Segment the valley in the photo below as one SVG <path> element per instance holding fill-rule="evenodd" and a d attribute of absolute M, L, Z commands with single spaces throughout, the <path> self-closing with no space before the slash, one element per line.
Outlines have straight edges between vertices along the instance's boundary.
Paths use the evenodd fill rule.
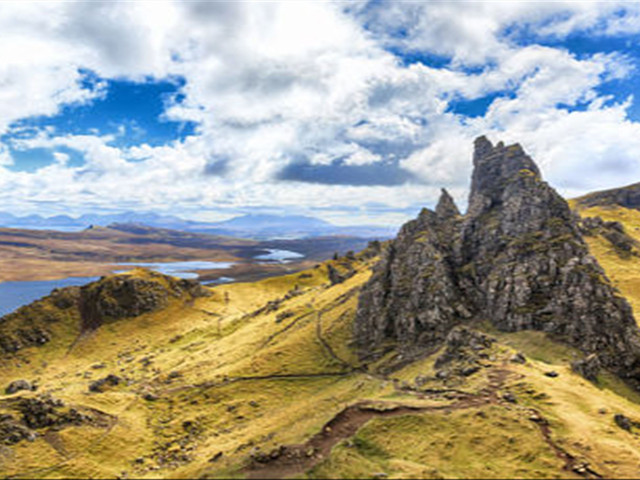
<path fill-rule="evenodd" d="M 95 227 L 77 232 L 64 232 L 45 230 L 0 229 L 0 303 L 0 314 L 8 313 L 18 306 L 27 303 L 20 299 L 34 300 L 56 288 L 87 283 L 101 276 L 139 266 L 145 266 L 161 272 L 186 278 L 198 278 L 205 283 L 236 281 L 251 281 L 270 276 L 284 274 L 307 268 L 337 252 L 362 249 L 368 241 L 355 237 L 314 237 L 302 239 L 261 241 L 193 233 L 128 224 L 122 225 L 117 224 L 110 227 Z"/>

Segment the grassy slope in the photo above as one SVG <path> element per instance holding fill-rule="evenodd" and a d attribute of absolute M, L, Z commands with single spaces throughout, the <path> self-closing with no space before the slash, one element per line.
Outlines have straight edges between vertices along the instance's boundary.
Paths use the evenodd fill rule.
<path fill-rule="evenodd" d="M 601 237 L 585 237 L 592 253 L 604 267 L 614 284 L 629 301 L 637 318 L 640 311 L 640 278 L 638 266 L 640 261 L 637 257 L 621 258 L 609 242 Z M 593 207 L 579 210 L 582 217 L 587 217 L 599 216 L 606 221 L 617 221 L 624 224 L 626 233 L 640 243 L 640 211 L 617 206 L 606 206 L 604 207 Z"/>
<path fill-rule="evenodd" d="M 414 378 L 433 374 L 433 357 L 413 363 L 388 378 L 349 368 L 358 364 L 349 344 L 358 288 L 368 277 L 372 260 L 354 263 L 358 273 L 341 285 L 329 286 L 324 266 L 306 272 L 252 283 L 216 286 L 213 296 L 188 305 L 177 300 L 163 311 L 107 325 L 76 343 L 77 328 L 60 328 L 59 340 L 5 361 L 0 370 L 0 386 L 20 377 L 40 382 L 40 391 L 49 391 L 68 405 L 90 407 L 112 416 L 109 425 L 72 427 L 61 430 L 54 438 L 42 438 L 0 450 L 0 472 L 14 477 L 80 478 L 125 475 L 144 478 L 243 477 L 252 450 L 269 451 L 278 446 L 305 442 L 346 406 L 364 400 L 439 409 L 370 420 L 351 438 L 345 438 L 305 474 L 309 477 L 366 478 L 380 472 L 400 478 L 529 477 L 580 477 L 576 472 L 563 469 L 565 462 L 554 446 L 587 463 L 603 477 L 636 477 L 640 460 L 639 434 L 620 430 L 612 420 L 615 412 L 640 420 L 639 397 L 618 381 L 604 376 L 597 386 L 572 373 L 567 365 L 577 353 L 534 332 L 507 334 L 490 331 L 499 340 L 485 369 L 463 381 L 430 380 L 419 388 Z M 596 237 L 589 244 L 614 281 L 633 302 L 640 302 L 640 293 L 631 287 L 638 260 L 624 260 L 610 254 Z M 479 395 L 489 388 L 495 389 L 486 403 L 456 407 L 456 398 L 446 394 L 416 394 L 424 389 L 455 389 Z M 129 383 L 98 394 L 88 392 L 88 383 L 111 372 L 126 378 Z M 303 293 L 284 300 L 276 311 L 251 314 L 270 301 L 282 298 L 297 286 Z M 550 422 L 549 439 L 531 418 L 534 410 Z M 529 357 L 524 366 L 507 362 L 516 349 Z M 506 390 L 516 395 L 518 404 L 499 400 Z M 0 398 L 0 412 L 9 408 L 7 396 Z M 159 399 L 147 402 L 142 395 L 152 391 Z M 505 382 L 497 384 L 491 379 L 501 371 Z M 558 379 L 544 376 L 549 369 L 560 373 Z M 106 368 L 90 368 L 103 362 Z"/>

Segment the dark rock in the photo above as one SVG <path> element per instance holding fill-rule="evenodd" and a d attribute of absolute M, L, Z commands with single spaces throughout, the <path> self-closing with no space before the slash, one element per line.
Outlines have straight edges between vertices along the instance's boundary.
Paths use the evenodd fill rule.
<path fill-rule="evenodd" d="M 623 187 L 602 191 L 592 193 L 578 199 L 577 204 L 584 207 L 618 205 L 628 208 L 632 208 L 636 209 L 640 208 L 640 182 Z"/>
<path fill-rule="evenodd" d="M 212 463 L 217 461 L 218 460 L 223 456 L 223 452 L 219 451 L 220 452 L 215 453 L 208 461 Z"/>
<path fill-rule="evenodd" d="M 287 448 L 283 445 L 280 446 L 270 451 L 269 456 L 270 460 L 274 460 L 278 458 L 284 454 Z"/>
<path fill-rule="evenodd" d="M 621 428 L 627 431 L 631 431 L 632 426 L 632 422 L 629 418 L 622 414 L 615 414 L 614 417 L 614 422 Z"/>
<path fill-rule="evenodd" d="M 90 421 L 92 419 L 73 408 L 67 409 L 62 401 L 55 399 L 48 395 L 41 395 L 35 398 L 21 398 L 16 407 L 22 415 L 22 420 L 25 425 L 32 429 L 37 429 L 46 427 L 72 425 L 81 425 Z"/>
<path fill-rule="evenodd" d="M 513 363 L 522 364 L 526 363 L 526 359 L 524 355 L 522 353 L 518 352 L 511 356 L 510 361 Z"/>
<path fill-rule="evenodd" d="M 24 390 L 35 390 L 31 383 L 25 380 L 19 379 L 21 380 L 16 380 L 10 383 L 5 390 L 5 394 L 13 394 L 19 391 Z"/>
<path fill-rule="evenodd" d="M 93 382 L 89 385 L 89 391 L 94 392 L 101 393 L 107 388 L 113 386 L 117 386 L 123 381 L 121 377 L 111 374 L 107 375 L 107 376 L 97 380 Z"/>
<path fill-rule="evenodd" d="M 30 429 L 20 423 L 11 415 L 0 415 L 0 443 L 7 445 L 12 445 L 18 443 L 23 440 L 34 441 L 37 436 L 37 434 Z"/>
<path fill-rule="evenodd" d="M 382 249 L 382 245 L 380 241 L 375 240 L 369 242 L 366 248 L 359 253 L 359 257 L 363 260 L 368 260 L 377 256 L 381 253 Z"/>
<path fill-rule="evenodd" d="M 638 245 L 634 239 L 626 233 L 624 227 L 621 223 L 613 221 L 605 221 L 600 217 L 588 217 L 580 219 L 579 227 L 582 234 L 586 236 L 590 236 L 601 235 L 605 240 L 609 241 L 619 255 L 623 257 L 628 256 Z"/>
<path fill-rule="evenodd" d="M 276 315 L 275 322 L 279 323 L 286 319 L 294 316 L 296 314 L 292 311 L 285 311 Z"/>
<path fill-rule="evenodd" d="M 342 271 L 338 270 L 335 266 L 329 263 L 327 265 L 327 269 L 329 280 L 332 286 L 338 284 L 342 283 L 348 279 L 355 275 L 355 271 L 351 268 L 347 268 L 346 270 Z"/>
<path fill-rule="evenodd" d="M 602 366 L 600 360 L 596 354 L 591 354 L 583 359 L 576 361 L 571 364 L 572 370 L 584 377 L 586 379 L 595 382 L 600 371 Z"/>
<path fill-rule="evenodd" d="M 553 371 L 547 371 L 549 372 L 545 372 L 544 375 L 551 378 L 555 378 L 559 376 L 559 374 L 557 372 Z"/>
<path fill-rule="evenodd" d="M 481 351 L 490 348 L 495 339 L 486 335 L 463 326 L 459 326 L 450 331 L 445 340 L 445 348 L 442 354 L 437 357 L 433 366 L 438 369 L 446 365 L 449 373 L 465 376 L 470 376 L 480 370 L 480 366 L 477 363 Z M 440 378 L 437 372 L 436 377 Z"/>
<path fill-rule="evenodd" d="M 519 145 L 493 145 L 483 136 L 475 141 L 474 165 L 468 211 L 464 216 L 438 214 L 424 208 L 416 220 L 406 223 L 384 252 L 370 279 L 362 288 L 354 325 L 354 337 L 361 359 L 380 358 L 391 342 L 406 359 L 436 350 L 454 327 L 474 319 L 487 320 L 501 331 L 537 330 L 547 332 L 587 354 L 597 353 L 601 365 L 640 388 L 640 334 L 628 303 L 613 287 L 598 263 L 590 254 L 578 226 L 578 219 L 563 198 L 541 178 L 539 169 Z"/>
<path fill-rule="evenodd" d="M 166 307 L 171 297 L 181 297 L 194 298 L 210 294 L 199 282 L 187 279 L 177 279 L 154 272 L 148 272 L 144 279 L 131 275 L 118 275 L 105 277 L 80 288 L 79 306 L 84 329 L 94 329 L 106 322 L 128 317 L 134 317 Z"/>
<path fill-rule="evenodd" d="M 479 371 L 480 369 L 480 367 L 476 365 L 477 366 L 472 366 L 466 367 L 461 370 L 461 375 L 466 376 L 470 376 Z"/>
<path fill-rule="evenodd" d="M 517 403 L 517 399 L 513 393 L 511 392 L 505 392 L 502 396 L 503 400 L 504 400 L 510 403 Z"/>
<path fill-rule="evenodd" d="M 59 289 L 54 289 L 51 294 L 52 299 L 53 303 L 57 308 L 62 309 L 68 309 L 77 306 L 79 297 L 79 287 L 71 287 L 67 288 Z"/>
<path fill-rule="evenodd" d="M 259 447 L 255 447 L 250 451 L 250 456 L 252 460 L 258 463 L 268 463 L 270 460 L 270 456 L 266 453 L 261 451 Z"/>
<path fill-rule="evenodd" d="M 441 191 L 441 195 L 435 209 L 435 213 L 442 219 L 446 219 L 459 216 L 460 212 L 453 199 L 450 195 L 447 190 L 443 188 Z"/>
<path fill-rule="evenodd" d="M 548 423 L 546 419 L 542 417 L 536 412 L 531 412 L 530 417 L 529 415 L 529 420 L 535 423 L 537 423 L 541 425 L 547 425 Z"/>
<path fill-rule="evenodd" d="M 154 401 L 158 400 L 159 397 L 155 394 L 151 392 L 145 392 L 143 395 L 143 399 L 147 401 Z"/>

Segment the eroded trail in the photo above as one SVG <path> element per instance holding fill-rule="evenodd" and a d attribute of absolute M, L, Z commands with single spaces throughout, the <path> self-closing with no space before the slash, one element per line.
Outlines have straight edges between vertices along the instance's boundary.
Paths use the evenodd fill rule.
<path fill-rule="evenodd" d="M 451 400 L 451 404 L 421 406 L 387 402 L 360 402 L 345 408 L 324 425 L 321 431 L 302 444 L 282 446 L 272 451 L 255 454 L 250 464 L 243 471 L 248 478 L 261 479 L 288 478 L 298 476 L 309 470 L 329 456 L 332 448 L 340 442 L 353 436 L 371 419 L 434 412 L 448 412 L 480 407 L 486 405 L 505 405 L 498 393 L 513 372 L 505 369 L 494 369 L 488 373 L 488 385 L 477 394 L 447 390 L 447 398 Z M 537 424 L 545 442 L 558 458 L 564 462 L 564 470 L 573 472 L 584 478 L 603 478 L 598 473 L 564 449 L 553 439 L 548 421 L 537 411 L 522 408 L 530 415 L 529 419 Z M 442 392 L 427 392 L 422 393 L 421 398 L 443 399 Z"/>
<path fill-rule="evenodd" d="M 592 469 L 588 463 L 581 461 L 562 447 L 553 439 L 548 421 L 536 410 L 530 408 L 529 413 L 532 416 L 528 417 L 538 425 L 543 438 L 546 444 L 553 450 L 555 455 L 564 462 L 564 470 L 573 472 L 585 478 L 596 479 L 604 478 L 600 474 Z"/>
<path fill-rule="evenodd" d="M 271 452 L 256 455 L 249 466 L 243 471 L 249 478 L 262 478 L 266 479 L 291 477 L 302 473 L 312 468 L 330 454 L 332 448 L 341 441 L 352 437 L 365 424 L 371 419 L 437 411 L 449 411 L 473 408 L 499 401 L 496 392 L 510 372 L 503 370 L 498 370 L 493 373 L 488 389 L 479 394 L 459 394 L 457 400 L 444 405 L 436 405 L 420 406 L 386 402 L 360 402 L 345 408 L 323 426 L 320 432 L 316 434 L 303 444 L 283 446 Z M 428 395 L 437 398 L 442 398 L 435 395 Z"/>
<path fill-rule="evenodd" d="M 405 405 L 389 405 L 387 409 L 381 410 L 373 405 L 366 403 L 357 404 L 345 408 L 323 427 L 321 431 L 303 444 L 286 446 L 262 456 L 257 456 L 245 471 L 248 478 L 263 479 L 287 478 L 307 471 L 329 455 L 332 448 L 338 443 L 353 436 L 366 423 L 373 418 L 388 417 L 439 410 L 452 410 L 477 406 L 487 403 L 488 399 L 481 400 L 477 399 L 473 402 L 466 400 L 457 404 L 424 407 Z"/>

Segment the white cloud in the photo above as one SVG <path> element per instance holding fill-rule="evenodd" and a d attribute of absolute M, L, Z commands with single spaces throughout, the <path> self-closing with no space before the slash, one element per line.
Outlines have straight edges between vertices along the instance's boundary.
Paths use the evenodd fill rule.
<path fill-rule="evenodd" d="M 11 143 L 14 148 L 69 148 L 82 153 L 86 164 L 73 167 L 65 153 L 56 153 L 55 162 L 32 174 L 9 169 L 13 162 L 6 147 L 0 147 L 0 202 L 22 211 L 29 205 L 49 205 L 45 208 L 135 208 L 173 211 L 270 206 L 291 209 L 321 208 L 336 212 L 345 207 L 352 216 L 370 214 L 367 203 L 380 202 L 396 210 L 436 201 L 440 185 L 450 187 L 462 202 L 470 171 L 471 140 L 480 133 L 523 143 L 540 162 L 551 180 L 570 193 L 637 180 L 640 151 L 638 124 L 627 119 L 628 104 L 613 104 L 596 90 L 603 81 L 628 77 L 634 67 L 628 58 L 611 52 L 577 57 L 565 49 L 537 45 L 519 46 L 505 31 L 513 26 L 558 39 L 578 30 L 598 35 L 638 33 L 639 7 L 623 4 L 629 15 L 611 15 L 621 4 L 561 2 L 535 3 L 480 2 L 392 3 L 380 9 L 363 3 L 297 2 L 162 2 L 14 2 L 0 8 L 0 136 L 17 120 L 38 115 L 55 115 L 64 104 L 89 102 L 105 93 L 105 84 L 87 86 L 80 71 L 88 69 L 105 79 L 137 79 L 183 76 L 185 101 L 168 106 L 165 118 L 197 121 L 197 135 L 162 146 L 117 147 L 117 137 L 100 134 L 71 135 L 49 129 Z M 326 185 L 277 180 L 281 171 L 296 161 L 327 168 L 339 158 L 348 166 L 364 168 L 384 161 L 395 161 L 422 182 L 398 187 Z M 457 100 L 478 98 L 499 93 L 483 117 L 471 118 L 451 113 L 448 108 Z M 453 59 L 445 68 L 416 63 L 407 66 L 386 49 L 391 47 L 424 55 L 441 55 Z M 582 106 L 585 111 L 570 111 L 557 105 Z M 126 127 L 115 135 L 127 135 Z"/>

